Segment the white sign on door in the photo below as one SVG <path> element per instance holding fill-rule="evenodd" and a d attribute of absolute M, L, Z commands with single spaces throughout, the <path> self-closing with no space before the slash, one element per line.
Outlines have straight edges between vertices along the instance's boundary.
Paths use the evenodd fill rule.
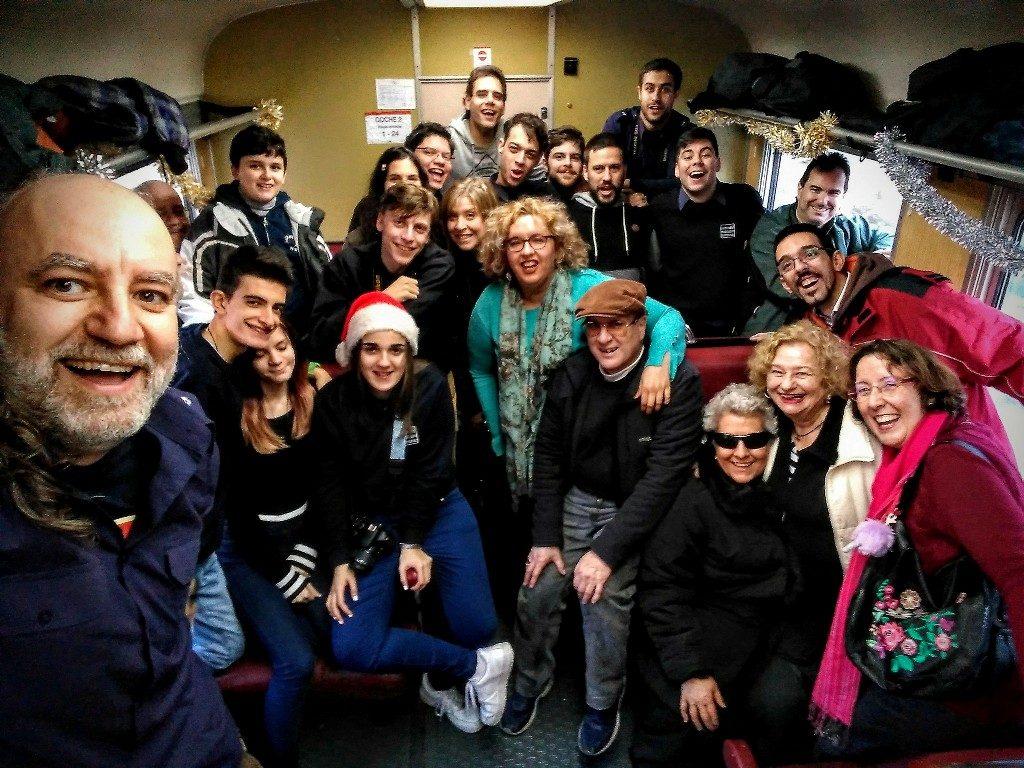
<path fill-rule="evenodd" d="M 485 65 L 490 65 L 492 62 L 492 49 L 489 47 L 476 47 L 472 49 L 472 57 L 473 67 Z"/>
<path fill-rule="evenodd" d="M 365 113 L 366 144 L 401 144 L 412 129 L 412 121 L 410 112 L 398 111 L 374 111 Z"/>

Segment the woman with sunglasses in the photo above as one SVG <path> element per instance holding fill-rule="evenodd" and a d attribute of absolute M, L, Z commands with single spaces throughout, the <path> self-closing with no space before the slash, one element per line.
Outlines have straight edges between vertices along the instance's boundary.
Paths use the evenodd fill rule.
<path fill-rule="evenodd" d="M 424 673 L 419 696 L 465 733 L 498 723 L 503 712 L 513 653 L 508 642 L 488 646 L 497 625 L 475 517 L 456 483 L 453 459 L 454 417 L 448 381 L 433 364 L 415 360 L 420 330 L 402 303 L 382 291 L 359 295 L 348 311 L 336 357 L 346 371 L 324 387 L 317 398 L 311 430 L 315 455 L 312 514 L 322 529 L 323 556 L 333 578 L 325 600 L 331 618 L 331 646 L 340 667 L 360 672 L 407 669 Z M 426 588 L 436 590 L 451 632 L 451 640 L 390 625 L 398 590 L 418 592 Z M 460 690 L 434 688 L 426 674 L 431 672 L 448 674 L 460 683 Z"/>
<path fill-rule="evenodd" d="M 928 350 L 906 340 L 876 340 L 859 347 L 849 363 L 858 416 L 883 445 L 883 460 L 873 485 L 870 511 L 842 585 L 820 673 L 814 687 L 812 707 L 821 738 L 819 748 L 826 755 L 869 759 L 894 759 L 923 752 L 1024 745 L 1024 680 L 1020 664 L 1024 652 L 1024 486 L 1014 458 L 988 427 L 965 416 L 965 395 L 959 379 Z M 885 548 L 872 543 L 866 529 L 885 530 L 893 515 L 900 519 L 937 600 L 949 589 L 940 582 L 940 569 L 966 556 L 1000 593 L 1018 661 L 1014 663 L 1004 635 L 989 656 L 970 665 L 972 670 L 985 669 L 971 691 L 952 697 L 924 698 L 888 692 L 859 672 L 846 654 L 851 642 L 846 636 L 849 608 L 872 556 L 885 554 Z M 917 640 L 898 621 L 901 612 L 927 607 L 915 590 L 898 588 L 887 624 L 880 626 L 876 648 L 889 669 L 914 670 L 922 660 L 969 645 L 972 629 L 944 616 L 929 631 L 917 626 Z"/>
<path fill-rule="evenodd" d="M 748 362 L 750 382 L 774 404 L 779 423 L 779 437 L 767 456 L 766 483 L 781 516 L 783 529 L 794 549 L 800 572 L 814 576 L 806 581 L 802 604 L 780 617 L 774 651 L 789 662 L 793 680 L 798 680 L 808 698 L 826 641 L 835 602 L 850 553 L 846 550 L 855 528 L 867 514 L 871 486 L 882 453 L 879 444 L 861 422 L 854 418 L 853 407 L 846 399 L 847 351 L 834 335 L 808 321 L 799 321 L 768 335 L 758 343 Z M 803 715 L 792 726 L 795 741 L 800 741 L 804 752 L 794 751 L 794 759 L 809 758 L 814 744 Z"/>
<path fill-rule="evenodd" d="M 738 731 L 750 740 L 759 758 L 775 763 L 786 756 L 788 733 L 778 726 L 800 716 L 806 721 L 806 698 L 801 691 L 794 693 L 787 667 L 771 655 L 771 637 L 776 615 L 798 595 L 797 577 L 778 513 L 762 477 L 777 427 L 772 405 L 750 384 L 731 384 L 713 397 L 704 409 L 705 443 L 698 457 L 699 478 L 686 483 L 647 545 L 641 565 L 637 595 L 645 630 L 639 637 L 641 689 L 633 744 L 630 751 L 634 768 L 705 766 L 719 764 L 722 738 Z"/>

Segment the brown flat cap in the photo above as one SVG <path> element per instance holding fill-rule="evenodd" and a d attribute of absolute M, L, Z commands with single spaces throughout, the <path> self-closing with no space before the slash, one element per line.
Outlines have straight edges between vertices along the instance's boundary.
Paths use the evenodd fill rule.
<path fill-rule="evenodd" d="M 612 279 L 598 284 L 586 292 L 578 302 L 575 311 L 575 317 L 580 318 L 593 316 L 616 317 L 632 317 L 646 314 L 645 301 L 647 294 L 645 286 L 638 282 L 625 279 Z"/>

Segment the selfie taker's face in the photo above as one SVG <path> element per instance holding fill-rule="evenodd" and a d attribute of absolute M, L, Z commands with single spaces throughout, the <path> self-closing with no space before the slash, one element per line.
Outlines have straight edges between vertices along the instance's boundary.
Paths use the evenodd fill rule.
<path fill-rule="evenodd" d="M 151 208 L 137 195 L 93 176 L 49 178 L 29 191 L 18 215 L 18 227 L 8 229 L 0 241 L 0 261 L 5 277 L 0 283 L 0 377 L 9 401 L 40 425 L 71 454 L 79 458 L 107 450 L 140 429 L 174 374 L 178 342 L 176 303 L 178 288 L 177 257 L 167 229 Z"/>

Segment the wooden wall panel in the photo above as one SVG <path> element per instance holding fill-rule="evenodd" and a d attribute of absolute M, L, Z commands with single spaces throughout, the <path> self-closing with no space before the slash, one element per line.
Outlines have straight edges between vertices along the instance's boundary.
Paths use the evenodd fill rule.
<path fill-rule="evenodd" d="M 906 205 L 900 222 L 893 257 L 894 262 L 898 264 L 938 272 L 948 277 L 955 286 L 963 288 L 970 253 L 940 233 Z M 951 181 L 940 180 L 933 175 L 931 182 L 936 189 L 964 212 L 976 218 L 983 217 L 991 193 L 992 183 L 959 174 Z"/>

